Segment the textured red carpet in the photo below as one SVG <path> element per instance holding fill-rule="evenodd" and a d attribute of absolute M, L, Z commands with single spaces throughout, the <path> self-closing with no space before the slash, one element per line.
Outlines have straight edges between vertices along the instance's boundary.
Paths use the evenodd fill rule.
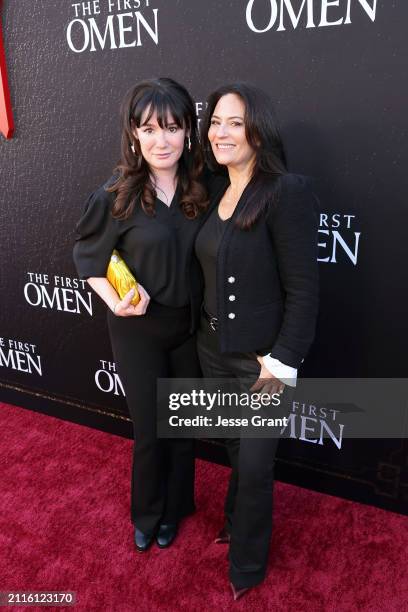
<path fill-rule="evenodd" d="M 269 573 L 265 583 L 234 604 L 228 591 L 226 547 L 211 542 L 222 521 L 222 503 L 228 475 L 228 469 L 201 461 L 197 462 L 197 513 L 185 521 L 175 544 L 167 550 L 160 550 L 155 546 L 146 554 L 135 553 L 128 515 L 131 441 L 12 406 L 0 404 L 0 590 L 70 590 L 78 592 L 75 611 L 121 612 L 251 610 L 285 612 L 408 611 L 408 521 L 403 516 L 277 482 L 275 493 L 275 516 Z M 45 608 L 18 608 L 39 611 Z"/>

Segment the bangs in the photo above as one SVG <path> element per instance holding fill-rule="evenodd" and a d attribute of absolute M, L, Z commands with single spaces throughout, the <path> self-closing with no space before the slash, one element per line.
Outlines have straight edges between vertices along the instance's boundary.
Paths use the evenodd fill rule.
<path fill-rule="evenodd" d="M 156 112 L 158 125 L 162 128 L 167 128 L 169 124 L 175 123 L 180 128 L 185 127 L 185 117 L 188 113 L 183 104 L 168 92 L 166 93 L 159 91 L 151 90 L 146 92 L 136 101 L 131 113 L 131 117 L 138 128 L 148 123 Z M 147 108 L 148 112 L 142 123 L 142 118 Z"/>

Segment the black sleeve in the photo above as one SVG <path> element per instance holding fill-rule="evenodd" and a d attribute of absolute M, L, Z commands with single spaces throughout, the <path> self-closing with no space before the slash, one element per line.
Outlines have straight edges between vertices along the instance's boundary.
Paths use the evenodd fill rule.
<path fill-rule="evenodd" d="M 305 357 L 314 338 L 318 307 L 318 232 L 318 211 L 317 200 L 304 177 L 293 175 L 287 175 L 281 178 L 280 194 L 276 205 L 272 206 L 267 216 L 267 221 L 272 237 L 277 255 L 279 272 L 285 295 L 283 322 L 279 334 L 271 351 L 271 356 L 290 366 L 297 368 Z"/>
<path fill-rule="evenodd" d="M 118 240 L 118 222 L 112 217 L 111 212 L 114 196 L 102 187 L 89 196 L 86 202 L 83 214 L 76 226 L 76 240 L 73 252 L 73 258 L 80 279 L 86 279 L 90 277 L 105 277 L 111 254 Z"/>

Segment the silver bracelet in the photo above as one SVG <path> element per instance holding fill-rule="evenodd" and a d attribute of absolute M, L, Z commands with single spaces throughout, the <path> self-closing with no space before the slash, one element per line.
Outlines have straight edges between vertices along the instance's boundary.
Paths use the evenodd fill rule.
<path fill-rule="evenodd" d="M 112 310 L 112 311 L 116 316 L 116 308 L 119 303 L 118 301 L 114 306 Z"/>

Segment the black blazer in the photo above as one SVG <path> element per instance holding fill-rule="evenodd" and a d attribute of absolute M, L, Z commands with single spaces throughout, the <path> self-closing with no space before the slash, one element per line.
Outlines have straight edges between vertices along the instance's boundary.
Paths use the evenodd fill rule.
<path fill-rule="evenodd" d="M 278 179 L 278 200 L 270 204 L 266 212 L 250 230 L 243 230 L 235 225 L 234 220 L 245 205 L 253 187 L 247 186 L 226 228 L 218 250 L 217 271 L 217 302 L 219 323 L 218 330 L 221 352 L 256 352 L 261 355 L 269 353 L 284 364 L 297 368 L 303 360 L 314 338 L 318 306 L 318 293 L 317 232 L 318 228 L 317 201 L 305 178 L 297 175 L 288 174 Z M 217 205 L 229 182 L 227 177 L 218 178 L 210 192 L 211 200 L 210 211 Z"/>

